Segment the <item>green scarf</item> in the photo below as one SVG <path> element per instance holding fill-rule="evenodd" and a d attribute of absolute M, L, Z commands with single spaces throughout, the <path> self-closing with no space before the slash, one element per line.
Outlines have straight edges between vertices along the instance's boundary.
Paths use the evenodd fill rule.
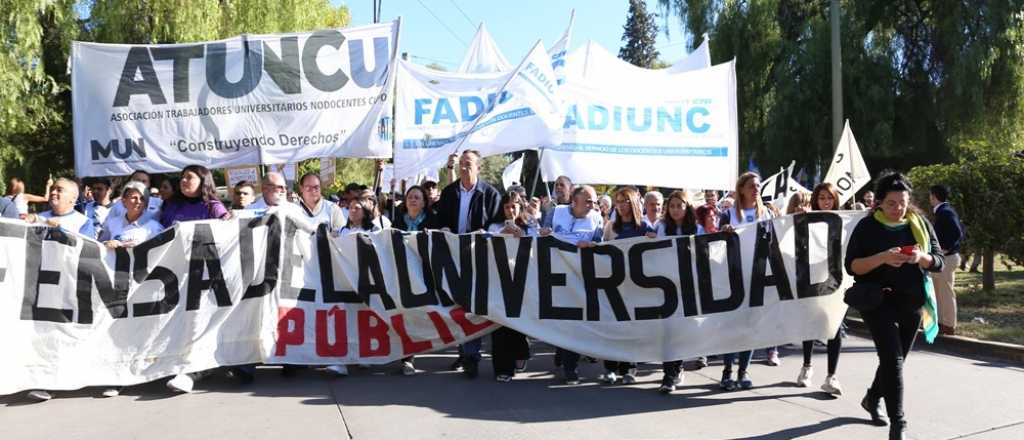
<path fill-rule="evenodd" d="M 888 227 L 896 227 L 910 224 L 911 231 L 918 246 L 924 253 L 931 253 L 929 232 L 923 217 L 910 211 L 905 214 L 904 218 L 894 222 L 887 219 L 881 211 L 877 210 L 874 214 L 874 219 Z M 938 311 L 934 288 L 931 278 L 928 274 L 924 274 L 923 279 L 925 298 L 925 303 L 922 309 L 922 324 L 926 342 L 932 344 L 939 330 L 938 321 Z"/>

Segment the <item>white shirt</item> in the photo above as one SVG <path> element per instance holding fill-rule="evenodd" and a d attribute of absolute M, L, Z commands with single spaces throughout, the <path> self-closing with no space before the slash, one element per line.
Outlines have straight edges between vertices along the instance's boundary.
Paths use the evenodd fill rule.
<path fill-rule="evenodd" d="M 28 214 L 28 203 L 23 192 L 19 194 L 10 198 L 15 205 L 19 214 L 23 216 Z"/>
<path fill-rule="evenodd" d="M 39 217 L 43 219 L 57 219 L 60 228 L 66 231 L 84 235 L 96 239 L 95 232 L 89 219 L 83 214 L 72 209 L 68 214 L 62 215 L 56 215 L 50 210 L 40 213 Z"/>
<path fill-rule="evenodd" d="M 458 229 L 457 233 L 467 233 L 469 226 L 469 214 L 471 198 L 476 188 L 475 183 L 472 188 L 468 190 L 465 189 L 461 182 L 458 183 L 460 201 L 459 199 L 459 206 Z"/>
<path fill-rule="evenodd" d="M 656 218 L 652 223 L 645 214 L 643 217 L 643 224 L 647 226 L 650 230 L 655 231 L 661 226 L 661 218 Z"/>
<path fill-rule="evenodd" d="M 139 244 L 159 234 L 163 229 L 162 225 L 157 221 L 141 216 L 133 222 L 129 222 L 124 215 L 117 217 L 108 217 L 99 236 L 100 241 L 115 240 L 126 243 Z"/>
<path fill-rule="evenodd" d="M 554 212 L 552 218 L 552 234 L 557 238 L 570 243 L 575 244 L 581 241 L 595 241 L 599 240 L 603 232 L 603 219 L 599 212 L 595 210 L 590 210 L 585 217 L 579 218 L 574 216 L 571 209 L 571 205 L 559 205 L 554 208 Z"/>
<path fill-rule="evenodd" d="M 315 224 L 327 224 L 330 230 L 334 231 L 344 227 L 347 223 L 347 217 L 340 207 L 321 198 L 316 205 L 312 208 L 308 206 L 300 199 L 299 206 L 305 215 Z"/>
<path fill-rule="evenodd" d="M 271 206 L 267 205 L 264 199 L 260 197 L 248 206 L 245 210 L 253 211 L 256 216 L 261 216 L 266 213 L 267 210 L 274 207 L 280 208 L 282 210 L 303 218 L 309 218 L 298 205 L 287 201 L 283 201 L 277 205 Z"/>
<path fill-rule="evenodd" d="M 376 227 L 380 229 L 387 229 L 392 227 L 392 222 L 386 216 L 382 215 L 373 221 L 373 222 Z"/>

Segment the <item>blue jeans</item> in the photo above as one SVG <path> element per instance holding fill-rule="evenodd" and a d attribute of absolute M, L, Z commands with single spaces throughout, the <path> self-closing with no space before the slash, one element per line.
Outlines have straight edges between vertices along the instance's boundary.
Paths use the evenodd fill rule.
<path fill-rule="evenodd" d="M 724 371 L 732 371 L 732 366 L 738 355 L 739 358 L 739 372 L 745 372 L 750 364 L 753 352 L 751 349 L 747 351 L 723 354 L 723 359 Z"/>
<path fill-rule="evenodd" d="M 459 359 L 464 363 L 479 363 L 481 357 L 480 352 L 482 344 L 482 338 L 477 338 L 466 342 L 458 346 Z"/>

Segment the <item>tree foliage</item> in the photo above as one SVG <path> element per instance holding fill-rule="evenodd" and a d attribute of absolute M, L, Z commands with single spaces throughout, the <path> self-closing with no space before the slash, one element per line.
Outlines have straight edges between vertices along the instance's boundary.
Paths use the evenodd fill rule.
<path fill-rule="evenodd" d="M 849 120 L 870 169 L 907 170 L 916 165 L 955 161 L 968 140 L 985 139 L 984 148 L 1008 142 L 1021 148 L 1024 84 L 1024 0 L 967 1 L 921 0 L 844 0 L 842 4 L 841 28 L 844 116 Z M 702 41 L 696 36 L 709 33 L 714 63 L 736 58 L 740 127 L 741 164 L 754 154 L 762 169 L 774 169 L 794 159 L 811 174 L 831 158 L 830 32 L 829 1 L 779 0 L 658 0 L 662 11 L 680 17 L 692 49 Z"/>
<path fill-rule="evenodd" d="M 654 14 L 647 12 L 645 0 L 630 0 L 629 13 L 622 38 L 625 44 L 620 50 L 618 57 L 638 67 L 652 68 L 659 58 L 655 45 L 658 28 L 654 20 Z"/>

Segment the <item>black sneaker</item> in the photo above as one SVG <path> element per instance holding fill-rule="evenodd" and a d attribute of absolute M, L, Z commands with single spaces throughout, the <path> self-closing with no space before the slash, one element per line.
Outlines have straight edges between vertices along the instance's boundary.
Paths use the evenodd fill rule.
<path fill-rule="evenodd" d="M 565 384 L 568 385 L 576 385 L 580 384 L 580 376 L 576 373 L 567 373 L 565 377 Z"/>
<path fill-rule="evenodd" d="M 866 410 L 871 415 L 871 423 L 876 426 L 886 426 L 889 424 L 887 416 L 884 412 L 880 405 L 881 399 L 872 399 L 869 393 L 862 399 L 861 404 L 862 408 Z"/>
<path fill-rule="evenodd" d="M 725 370 L 727 371 L 723 371 L 722 378 L 720 382 L 720 388 L 726 391 L 732 391 L 736 390 L 736 383 L 731 377 L 731 371 Z"/>
<path fill-rule="evenodd" d="M 457 358 L 449 367 L 449 370 L 453 371 L 457 371 L 461 369 L 463 366 L 461 358 Z"/>
<path fill-rule="evenodd" d="M 467 378 L 471 379 L 475 379 L 478 375 L 478 362 L 474 362 L 470 361 L 463 364 L 463 373 Z"/>

